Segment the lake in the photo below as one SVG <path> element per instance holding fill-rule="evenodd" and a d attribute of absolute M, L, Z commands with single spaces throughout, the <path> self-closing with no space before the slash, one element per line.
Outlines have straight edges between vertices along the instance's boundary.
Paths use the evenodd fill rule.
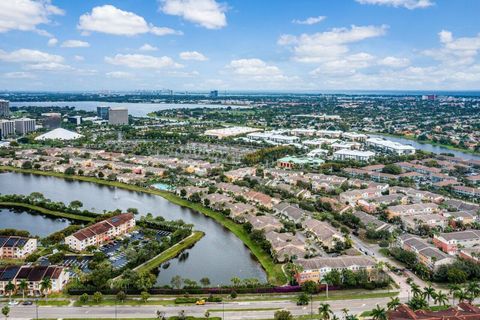
<path fill-rule="evenodd" d="M 158 277 L 158 285 L 169 284 L 172 277 L 176 275 L 198 281 L 203 277 L 210 278 L 212 285 L 229 284 L 232 277 L 249 278 L 256 278 L 262 282 L 266 282 L 266 275 L 260 265 L 252 256 L 249 250 L 235 235 L 212 219 L 194 211 L 171 203 L 162 197 L 105 186 L 87 182 L 68 180 L 52 177 L 15 173 L 1 173 L 0 178 L 0 189 L 3 194 L 29 194 L 33 192 L 41 192 L 47 198 L 68 203 L 74 200 L 80 200 L 84 205 L 84 209 L 101 213 L 106 210 L 137 208 L 141 214 L 151 213 L 155 216 L 162 216 L 169 220 L 176 220 L 181 219 L 188 223 L 194 224 L 194 229 L 204 231 L 206 235 L 193 248 L 189 249 L 182 259 L 171 259 L 169 268 L 162 269 Z M 31 216 L 32 220 L 28 219 L 24 222 L 25 226 L 21 229 L 33 230 L 33 233 L 38 232 L 36 224 L 35 216 Z M 41 224 L 48 224 L 48 221 L 42 221 Z M 2 229 L 4 223 L 0 223 Z"/>
<path fill-rule="evenodd" d="M 69 102 L 10 102 L 10 107 L 22 107 L 26 106 L 45 107 L 74 107 L 78 110 L 91 111 L 96 112 L 96 108 L 99 106 L 107 106 L 115 108 L 120 107 L 127 107 L 130 115 L 137 117 L 146 117 L 148 113 L 161 110 L 187 108 L 225 108 L 230 106 L 225 105 L 205 104 L 182 104 L 160 103 L 118 103 L 110 102 L 88 101 L 73 101 Z M 232 106 L 232 108 L 238 108 L 238 106 Z"/>
<path fill-rule="evenodd" d="M 31 235 L 36 236 L 44 237 L 55 232 L 63 229 L 70 225 L 69 221 L 61 219 L 55 219 L 38 214 L 34 214 L 23 210 L 1 208 L 0 211 L 0 229 L 5 229 L 10 228 L 29 231 Z"/>

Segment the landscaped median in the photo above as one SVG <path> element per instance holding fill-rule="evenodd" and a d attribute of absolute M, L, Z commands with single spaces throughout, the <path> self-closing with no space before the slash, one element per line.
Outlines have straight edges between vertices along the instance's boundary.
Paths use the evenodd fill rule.
<path fill-rule="evenodd" d="M 149 272 L 163 263 L 176 257 L 183 251 L 188 248 L 192 246 L 197 242 L 205 235 L 204 232 L 198 231 L 194 231 L 191 235 L 161 253 L 155 257 L 149 260 L 133 269 L 134 270 L 140 272 Z"/>
<path fill-rule="evenodd" d="M 170 192 L 136 186 L 114 181 L 109 181 L 93 177 L 86 177 L 82 176 L 68 175 L 61 173 L 46 171 L 41 171 L 30 169 L 24 169 L 8 166 L 0 166 L 0 170 L 10 171 L 22 173 L 27 173 L 39 175 L 78 180 L 116 187 L 128 190 L 156 195 L 160 196 L 175 204 L 192 209 L 205 215 L 212 218 L 235 234 L 249 249 L 257 259 L 267 273 L 269 283 L 276 285 L 283 285 L 288 281 L 284 273 L 280 264 L 276 264 L 269 253 L 265 251 L 250 239 L 248 232 L 244 229 L 242 225 L 238 224 L 224 216 L 223 214 L 216 212 L 201 205 L 181 198 Z"/>
<path fill-rule="evenodd" d="M 85 216 L 62 212 L 50 210 L 42 207 L 30 204 L 14 202 L 0 202 L 0 207 L 9 208 L 19 208 L 34 211 L 42 214 L 48 216 L 59 218 L 63 218 L 71 220 L 79 221 L 84 222 L 91 222 L 95 220 L 93 217 L 89 217 Z"/>

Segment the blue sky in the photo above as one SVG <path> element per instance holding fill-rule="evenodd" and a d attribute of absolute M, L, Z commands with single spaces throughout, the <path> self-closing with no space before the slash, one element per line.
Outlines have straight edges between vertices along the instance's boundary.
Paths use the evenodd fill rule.
<path fill-rule="evenodd" d="M 473 90 L 480 89 L 480 24 L 478 20 L 480 1 L 474 0 L 196 0 L 128 0 L 116 1 L 94 0 L 2 0 L 0 4 L 0 88 L 7 90 L 106 90 L 169 89 L 190 91 L 221 90 L 355 90 L 366 89 Z"/>

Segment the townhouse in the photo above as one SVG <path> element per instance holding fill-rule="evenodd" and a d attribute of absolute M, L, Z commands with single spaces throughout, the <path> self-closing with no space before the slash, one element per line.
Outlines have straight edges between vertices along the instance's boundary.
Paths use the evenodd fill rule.
<path fill-rule="evenodd" d="M 370 199 L 376 197 L 378 197 L 382 195 L 382 191 L 376 188 L 369 188 L 367 189 L 351 190 L 343 192 L 339 195 L 339 197 L 340 201 L 346 204 L 355 205 L 359 199 Z"/>
<path fill-rule="evenodd" d="M 480 245 L 480 230 L 475 230 L 471 229 L 473 230 L 468 230 L 455 232 L 445 233 L 441 233 L 437 235 L 434 235 L 433 241 L 434 245 L 446 253 L 453 255 L 458 253 L 459 249 L 467 248 L 471 248 Z"/>
<path fill-rule="evenodd" d="M 433 203 L 418 203 L 420 204 L 399 205 L 388 207 L 386 211 L 388 215 L 389 219 L 399 216 L 414 215 L 432 214 L 438 211 L 438 205 Z"/>
<path fill-rule="evenodd" d="M 256 168 L 252 167 L 244 167 L 246 168 L 241 168 L 229 171 L 224 173 L 225 177 L 231 182 L 237 181 L 242 179 L 247 176 L 254 176 L 256 173 Z"/>
<path fill-rule="evenodd" d="M 305 243 L 298 238 L 293 235 L 289 233 L 278 233 L 274 231 L 270 231 L 265 234 L 265 238 L 271 245 L 271 254 L 278 262 L 282 263 L 286 261 L 293 260 L 298 258 L 302 258 L 308 253 L 305 249 Z"/>
<path fill-rule="evenodd" d="M 307 212 L 297 206 L 291 204 L 287 202 L 282 202 L 273 206 L 273 211 L 281 217 L 290 221 L 297 224 L 302 222 L 305 218 L 307 216 Z"/>
<path fill-rule="evenodd" d="M 439 228 L 444 229 L 448 224 L 448 218 L 442 215 L 438 214 L 424 214 L 420 215 L 411 215 L 401 216 L 400 219 L 405 229 L 413 231 L 414 234 L 420 225 L 427 226 L 431 228 Z"/>
<path fill-rule="evenodd" d="M 16 236 L 0 236 L 0 259 L 22 259 L 26 258 L 29 254 L 33 253 L 37 248 L 37 239 L 33 238 L 20 237 Z"/>
<path fill-rule="evenodd" d="M 384 231 L 386 231 L 391 232 L 395 230 L 394 226 L 390 224 L 380 220 L 373 216 L 362 211 L 357 210 L 353 212 L 353 215 L 357 217 L 360 221 L 362 227 L 366 229 L 370 228 L 377 232 Z"/>
<path fill-rule="evenodd" d="M 243 195 L 247 200 L 272 210 L 274 204 L 278 203 L 280 201 L 278 200 L 279 199 L 273 198 L 263 193 L 255 191 L 248 191 L 243 194 Z"/>
<path fill-rule="evenodd" d="M 65 238 L 65 244 L 69 246 L 72 250 L 81 251 L 92 245 L 97 247 L 115 238 L 131 231 L 135 226 L 135 222 L 134 215 L 130 213 L 124 213 L 99 222 L 85 228 L 84 228 Z"/>
<path fill-rule="evenodd" d="M 284 227 L 282 223 L 277 219 L 275 217 L 269 216 L 248 216 L 246 219 L 252 226 L 254 230 L 262 230 L 266 233 L 270 232 L 271 231 L 279 231 Z"/>
<path fill-rule="evenodd" d="M 322 246 L 330 250 L 335 248 L 335 245 L 340 242 L 344 242 L 345 240 L 344 236 L 328 223 L 314 219 L 307 219 L 303 224 L 304 230 L 306 235 L 320 242 L 321 242 Z"/>
<path fill-rule="evenodd" d="M 41 285 L 42 280 L 46 278 L 50 279 L 52 285 L 49 293 L 61 292 L 65 287 L 69 280 L 69 275 L 65 268 L 53 265 L 47 266 L 30 266 L 18 266 L 0 267 L 0 295 L 5 295 L 10 293 L 6 292 L 5 288 L 8 283 L 12 283 L 16 288 L 14 292 L 19 293 L 18 285 L 22 280 L 26 281 L 28 285 L 25 294 L 29 296 L 36 296 L 42 294 Z"/>
<path fill-rule="evenodd" d="M 350 270 L 354 272 L 365 271 L 370 275 L 373 270 L 376 270 L 376 262 L 371 258 L 364 256 L 340 256 L 338 257 L 318 257 L 310 259 L 298 259 L 294 262 L 302 267 L 302 271 L 296 274 L 295 277 L 298 283 L 302 284 L 307 281 L 312 281 L 319 284 L 323 279 L 325 275 L 334 270 L 340 272 L 344 270 Z"/>
<path fill-rule="evenodd" d="M 403 234 L 397 238 L 397 245 L 404 250 L 411 252 L 413 252 L 417 255 L 418 261 L 424 265 L 428 268 L 433 271 L 437 270 L 441 265 L 447 265 L 455 262 L 455 258 L 452 257 L 436 248 L 436 247 L 428 243 L 420 237 L 408 234 Z"/>
<path fill-rule="evenodd" d="M 480 199 L 480 188 L 476 188 L 464 186 L 453 186 L 452 188 L 453 192 L 459 195 L 469 198 L 477 200 Z"/>

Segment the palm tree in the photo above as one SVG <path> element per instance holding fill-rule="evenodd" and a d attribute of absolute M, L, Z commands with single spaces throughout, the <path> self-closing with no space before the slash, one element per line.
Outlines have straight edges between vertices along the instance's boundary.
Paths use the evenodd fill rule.
<path fill-rule="evenodd" d="M 453 284 L 449 286 L 449 292 L 452 296 L 452 305 L 455 305 L 455 297 L 457 297 L 459 292 L 461 289 L 461 287 L 457 284 Z"/>
<path fill-rule="evenodd" d="M 321 303 L 319 307 L 319 314 L 322 319 L 326 320 L 330 320 L 332 312 L 332 311 L 329 304 L 325 303 Z"/>
<path fill-rule="evenodd" d="M 52 282 L 50 278 L 48 277 L 46 277 L 42 279 L 40 283 L 40 290 L 43 292 L 45 292 L 45 297 L 47 301 L 48 299 L 48 293 L 49 291 L 52 287 Z"/>
<path fill-rule="evenodd" d="M 420 286 L 413 282 L 410 284 L 411 290 L 411 291 L 414 297 L 418 297 L 422 292 L 420 288 Z"/>
<path fill-rule="evenodd" d="M 346 319 L 348 315 L 349 311 L 349 309 L 347 308 L 343 308 L 342 311 L 344 315 L 345 320 Z"/>
<path fill-rule="evenodd" d="M 427 299 L 427 303 L 430 304 L 430 298 L 433 298 L 436 294 L 436 292 L 434 288 L 430 285 L 429 286 L 424 288 L 424 295 Z"/>
<path fill-rule="evenodd" d="M 476 282 L 469 282 L 467 286 L 467 290 L 470 295 L 473 299 L 472 300 L 476 298 L 480 295 L 480 287 L 478 283 Z"/>
<path fill-rule="evenodd" d="M 371 311 L 372 319 L 375 320 L 387 320 L 387 314 L 384 308 L 382 308 L 378 305 Z"/>
<path fill-rule="evenodd" d="M 397 297 L 391 297 L 389 302 L 387 304 L 387 308 L 389 311 L 392 310 L 396 309 L 401 303 L 399 298 Z"/>
<path fill-rule="evenodd" d="M 444 306 L 446 305 L 448 301 L 448 297 L 447 294 L 442 291 L 440 291 L 435 295 L 434 300 L 437 305 Z"/>
<path fill-rule="evenodd" d="M 466 300 L 469 300 L 470 297 L 468 292 L 464 289 L 460 289 L 456 294 L 456 296 L 459 300 L 459 302 L 462 302 Z"/>
<path fill-rule="evenodd" d="M 10 280 L 5 286 L 5 291 L 8 292 L 9 292 L 9 297 L 11 302 L 13 291 L 15 290 L 15 286 Z"/>
<path fill-rule="evenodd" d="M 18 288 L 22 291 L 22 295 L 24 301 L 25 299 L 25 292 L 28 288 L 28 282 L 24 279 L 22 279 L 18 285 Z"/>

